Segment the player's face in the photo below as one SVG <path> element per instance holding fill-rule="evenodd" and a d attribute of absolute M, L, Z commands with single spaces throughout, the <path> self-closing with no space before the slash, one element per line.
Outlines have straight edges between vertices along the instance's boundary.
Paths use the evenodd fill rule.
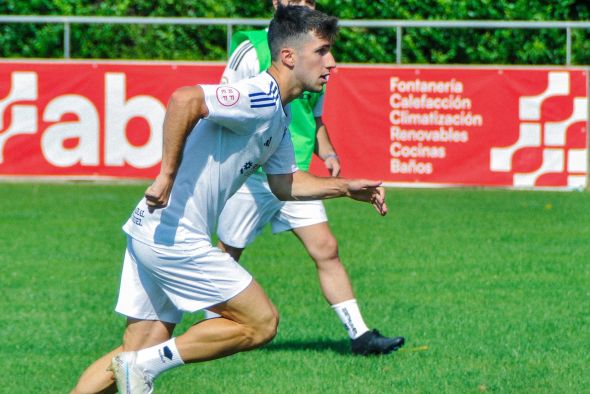
<path fill-rule="evenodd" d="M 326 83 L 331 72 L 336 66 L 335 60 L 331 52 L 331 44 L 329 40 L 318 37 L 314 32 L 309 32 L 309 39 L 296 50 L 296 61 L 294 69 L 296 76 L 302 84 L 305 91 L 320 92 Z"/>
<path fill-rule="evenodd" d="M 276 9 L 279 3 L 284 6 L 305 6 L 311 9 L 315 9 L 316 7 L 316 1 L 314 0 L 273 0 L 273 4 L 275 8 Z"/>

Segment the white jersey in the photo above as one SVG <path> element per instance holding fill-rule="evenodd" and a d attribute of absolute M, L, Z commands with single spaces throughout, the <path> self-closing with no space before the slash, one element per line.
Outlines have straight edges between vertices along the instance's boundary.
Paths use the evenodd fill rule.
<path fill-rule="evenodd" d="M 231 84 L 242 80 L 251 78 L 261 73 L 259 60 L 254 46 L 248 40 L 244 40 L 233 52 L 223 73 L 221 81 L 222 84 Z M 321 94 L 316 104 L 313 109 L 313 113 L 315 117 L 319 117 L 323 115 L 324 98 L 325 94 Z"/>
<path fill-rule="evenodd" d="M 229 85 L 202 85 L 209 114 L 205 119 L 200 120 L 187 138 L 180 167 L 176 176 L 167 207 L 149 212 L 145 199 L 141 200 L 123 228 L 131 237 L 150 245 L 191 249 L 211 242 L 211 235 L 220 214 L 226 202 L 260 165 L 268 174 L 281 174 L 292 173 L 297 170 L 290 136 L 288 131 L 289 117 L 282 105 L 277 84 L 273 77 L 265 72 L 253 78 Z"/>

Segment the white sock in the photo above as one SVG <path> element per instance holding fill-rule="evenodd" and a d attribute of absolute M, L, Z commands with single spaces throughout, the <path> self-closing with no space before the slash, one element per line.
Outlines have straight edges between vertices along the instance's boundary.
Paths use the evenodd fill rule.
<path fill-rule="evenodd" d="M 355 339 L 369 330 L 363 319 L 356 301 L 356 299 L 351 299 L 331 306 L 332 307 L 344 325 L 351 339 Z"/>
<path fill-rule="evenodd" d="M 136 364 L 144 370 L 149 375 L 155 379 L 158 375 L 167 370 L 183 364 L 184 363 L 180 356 L 175 343 L 175 338 L 171 338 L 170 340 L 155 346 L 141 350 L 137 352 Z"/>

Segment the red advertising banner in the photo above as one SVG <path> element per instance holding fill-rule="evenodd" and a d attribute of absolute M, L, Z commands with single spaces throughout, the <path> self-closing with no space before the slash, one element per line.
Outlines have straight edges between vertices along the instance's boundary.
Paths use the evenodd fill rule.
<path fill-rule="evenodd" d="M 377 66 L 341 66 L 331 75 L 324 112 L 324 119 L 341 160 L 344 176 L 381 179 L 391 185 L 534 187 L 580 188 L 586 186 L 588 171 L 588 77 L 586 69 L 530 68 L 458 68 Z M 41 176 L 79 178 L 152 178 L 157 174 L 161 153 L 161 127 L 169 95 L 179 86 L 219 82 L 224 64 L 188 63 L 25 61 L 0 61 L 0 176 Z M 313 161 L 312 172 L 326 174 L 319 161 Z"/>
<path fill-rule="evenodd" d="M 338 68 L 331 77 L 328 87 L 324 119 L 341 159 L 344 176 L 378 178 L 389 184 L 518 187 L 529 188 L 536 187 L 585 188 L 588 172 L 588 74 L 586 69 L 520 68 L 438 68 L 345 66 Z M 325 173 L 318 161 L 313 161 L 312 172 Z"/>
<path fill-rule="evenodd" d="M 0 175 L 19 176 L 57 176 L 89 178 L 102 177 L 129 178 L 153 178 L 158 173 L 162 147 L 162 126 L 167 100 L 176 88 L 186 85 L 219 83 L 223 68 L 223 64 L 166 63 L 78 62 L 31 61 L 27 62 L 0 62 Z"/>

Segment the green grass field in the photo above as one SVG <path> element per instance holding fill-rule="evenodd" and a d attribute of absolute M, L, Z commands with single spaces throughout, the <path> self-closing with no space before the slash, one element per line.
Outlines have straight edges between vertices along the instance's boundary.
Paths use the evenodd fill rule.
<path fill-rule="evenodd" d="M 346 332 L 320 293 L 313 264 L 291 234 L 264 234 L 244 253 L 243 262 L 265 288 L 282 314 L 278 337 L 263 349 L 170 371 L 156 381 L 157 393 L 466 393 L 489 392 L 516 393 L 590 393 L 590 192 L 538 192 L 460 189 L 438 190 L 389 189 L 390 214 L 382 219 L 370 207 L 344 199 L 326 202 L 333 230 L 339 240 L 341 256 L 348 269 L 368 326 L 379 328 L 384 334 L 406 336 L 406 348 L 394 354 L 376 359 L 349 356 Z M 125 320 L 114 313 L 124 242 L 121 228 L 146 185 L 46 184 L 0 183 L 5 208 L 0 213 L 0 312 L 0 393 L 66 393 L 93 359 L 119 343 Z M 177 330 L 182 332 L 201 315 L 187 316 Z"/>

